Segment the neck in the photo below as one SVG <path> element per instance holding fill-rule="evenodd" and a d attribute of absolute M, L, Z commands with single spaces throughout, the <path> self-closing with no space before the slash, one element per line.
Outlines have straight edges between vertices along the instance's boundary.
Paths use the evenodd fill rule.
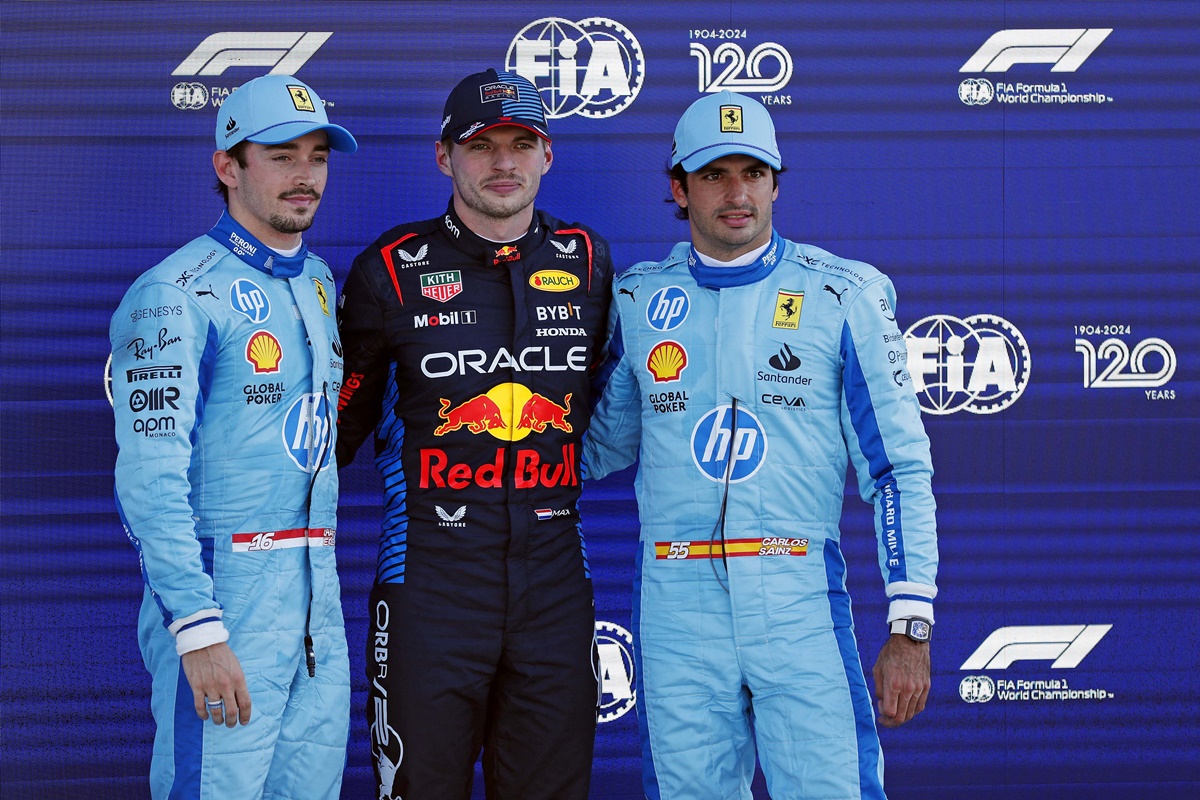
<path fill-rule="evenodd" d="M 264 244 L 276 250 L 285 251 L 298 247 L 302 242 L 302 233 L 283 233 L 270 226 L 263 223 L 256 217 L 248 213 L 236 202 L 231 192 L 228 212 L 232 218 Z"/>
<path fill-rule="evenodd" d="M 512 216 L 505 218 L 496 218 L 481 213 L 467 206 L 456 194 L 454 198 L 454 208 L 456 213 L 472 232 L 483 238 L 497 242 L 511 242 L 522 237 L 531 227 L 533 215 L 533 203 Z"/>

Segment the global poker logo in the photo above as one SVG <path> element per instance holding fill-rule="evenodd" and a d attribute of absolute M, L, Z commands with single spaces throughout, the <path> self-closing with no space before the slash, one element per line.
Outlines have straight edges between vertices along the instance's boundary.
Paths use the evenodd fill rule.
<path fill-rule="evenodd" d="M 616 21 L 602 17 L 590 17 L 576 22 L 558 17 L 546 17 L 532 22 L 516 34 L 506 54 L 505 69 L 522 75 L 538 88 L 549 119 L 562 118 L 576 114 L 593 119 L 601 119 L 616 115 L 627 108 L 639 93 L 645 80 L 645 58 L 639 42 L 630 30 Z"/>

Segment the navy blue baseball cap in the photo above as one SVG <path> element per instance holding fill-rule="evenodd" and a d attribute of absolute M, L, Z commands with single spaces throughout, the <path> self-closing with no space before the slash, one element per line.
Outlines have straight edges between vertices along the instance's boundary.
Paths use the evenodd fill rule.
<path fill-rule="evenodd" d="M 218 150 L 228 150 L 243 140 L 266 145 L 287 142 L 319 129 L 327 131 L 330 149 L 351 153 L 357 150 L 357 142 L 348 130 L 329 122 L 323 103 L 315 91 L 294 77 L 286 75 L 265 75 L 247 82 L 229 95 L 220 107 L 216 127 L 216 145 Z"/>
<path fill-rule="evenodd" d="M 450 137 L 455 144 L 463 144 L 487 129 L 503 125 L 514 125 L 528 129 L 546 141 L 551 142 L 544 107 L 538 90 L 529 80 L 516 73 L 490 69 L 465 77 L 450 93 L 444 108 L 440 138 Z"/>
<path fill-rule="evenodd" d="M 727 155 L 737 154 L 755 157 L 777 170 L 783 168 L 773 122 L 767 109 L 754 98 L 724 90 L 701 98 L 692 103 L 679 120 L 675 131 L 671 163 L 672 167 L 681 164 L 687 172 L 694 172 L 710 162 Z"/>

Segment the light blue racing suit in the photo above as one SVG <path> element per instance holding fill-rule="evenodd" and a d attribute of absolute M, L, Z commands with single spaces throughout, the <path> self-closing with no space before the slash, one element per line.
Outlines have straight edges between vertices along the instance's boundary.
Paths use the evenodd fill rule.
<path fill-rule="evenodd" d="M 839 258 L 815 247 L 786 241 L 776 234 L 764 254 L 748 267 L 715 268 L 703 266 L 688 243 L 676 244 L 666 261 L 637 264 L 614 280 L 612 354 L 619 359 L 593 419 L 584 450 L 587 476 L 594 479 L 629 465 L 641 453 L 636 482 L 641 531 L 633 604 L 638 706 L 644 762 L 644 787 L 648 798 L 749 798 L 756 744 L 772 799 L 883 798 L 882 759 L 869 693 L 856 648 L 839 528 L 849 455 L 863 500 L 874 504 L 878 555 L 893 618 L 932 617 L 937 557 L 929 446 L 906 366 L 905 344 L 895 321 L 893 288 L 886 277 L 868 264 Z"/>
<path fill-rule="evenodd" d="M 335 559 L 337 473 L 332 461 L 335 407 L 343 372 L 333 306 L 336 291 L 329 266 L 304 248 L 294 257 L 279 256 L 225 213 L 211 232 L 194 240 L 134 281 L 110 323 L 113 400 L 119 449 L 115 486 L 119 513 L 139 556 L 146 586 L 139 621 L 139 640 L 145 664 L 153 677 L 152 709 L 157 727 L 149 782 L 155 798 L 328 798 L 339 796 L 349 728 L 348 662 Z M 179 655 L 226 640 L 242 664 L 252 701 L 251 723 L 231 729 L 200 721 Z M 311 636 L 316 671 L 311 678 L 306 663 L 305 635 Z"/>

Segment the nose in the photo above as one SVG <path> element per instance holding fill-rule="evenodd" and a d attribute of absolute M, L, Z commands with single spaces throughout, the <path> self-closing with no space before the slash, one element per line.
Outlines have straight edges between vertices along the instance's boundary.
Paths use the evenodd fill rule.
<path fill-rule="evenodd" d="M 505 147 L 497 147 L 494 151 L 494 156 L 492 165 L 494 170 L 506 173 L 510 172 L 515 168 L 516 162 L 510 149 Z"/>
<path fill-rule="evenodd" d="M 294 182 L 302 186 L 312 186 L 315 182 L 315 173 L 313 164 L 308 159 L 298 159 L 296 167 L 294 171 L 293 178 Z"/>
<path fill-rule="evenodd" d="M 739 175 L 735 175 L 728 181 L 726 194 L 728 203 L 740 204 L 744 202 L 748 196 L 746 179 Z"/>

